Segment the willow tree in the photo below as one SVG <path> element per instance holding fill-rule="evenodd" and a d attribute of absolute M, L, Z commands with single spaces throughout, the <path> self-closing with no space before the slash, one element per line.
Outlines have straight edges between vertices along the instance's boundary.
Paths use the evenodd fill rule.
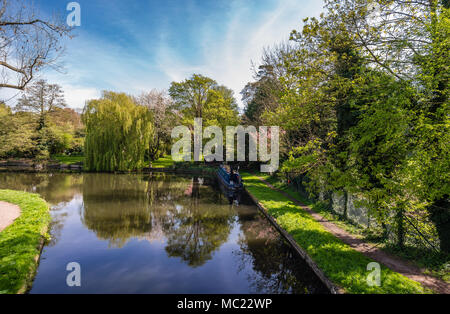
<path fill-rule="evenodd" d="M 124 171 L 140 169 L 144 166 L 144 156 L 145 152 L 148 148 L 152 129 L 151 118 L 151 114 L 145 107 L 137 105 L 133 102 L 132 98 L 123 93 L 104 92 L 102 99 L 89 101 L 85 108 L 83 116 L 83 120 L 86 126 L 85 154 L 86 156 L 86 168 L 91 171 Z"/>

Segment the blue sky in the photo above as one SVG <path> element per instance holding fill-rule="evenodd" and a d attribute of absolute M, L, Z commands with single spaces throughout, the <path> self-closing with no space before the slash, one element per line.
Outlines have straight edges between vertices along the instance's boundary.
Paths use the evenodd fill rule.
<path fill-rule="evenodd" d="M 263 48 L 288 39 L 291 30 L 301 28 L 303 18 L 310 16 L 318 16 L 322 9 L 323 2 L 318 0 L 129 0 L 78 0 L 81 7 L 81 26 L 75 29 L 76 37 L 67 42 L 65 54 L 61 60 L 66 73 L 48 71 L 40 74 L 50 82 L 62 85 L 69 105 L 74 108 L 82 108 L 86 100 L 99 97 L 102 90 L 121 91 L 135 95 L 153 88 L 168 89 L 171 81 L 181 81 L 196 72 L 211 77 L 220 83 L 234 89 L 236 97 L 240 103 L 240 91 L 248 81 L 252 80 L 251 61 L 258 62 Z M 54 10 L 68 14 L 65 6 L 71 1 L 59 0 L 34 0 L 43 14 L 51 14 Z M 1 90 L 0 97 L 5 99 L 17 92 Z"/>

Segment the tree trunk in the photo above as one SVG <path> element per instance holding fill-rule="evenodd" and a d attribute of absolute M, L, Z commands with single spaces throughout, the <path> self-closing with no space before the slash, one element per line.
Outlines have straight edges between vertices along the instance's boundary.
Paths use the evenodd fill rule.
<path fill-rule="evenodd" d="M 448 195 L 446 195 L 439 200 L 435 201 L 429 208 L 430 218 L 434 224 L 438 233 L 439 238 L 440 242 L 440 247 L 441 251 L 446 253 L 450 253 L 450 208 L 449 204 Z"/>
<path fill-rule="evenodd" d="M 348 192 L 344 190 L 344 205 L 343 214 L 343 218 L 346 219 L 348 218 L 347 208 L 348 198 Z"/>
<path fill-rule="evenodd" d="M 400 249 L 403 249 L 404 247 L 405 236 L 404 219 L 404 209 L 405 208 L 401 207 L 397 209 L 397 212 L 395 220 L 396 220 L 397 238 L 397 244 Z"/>

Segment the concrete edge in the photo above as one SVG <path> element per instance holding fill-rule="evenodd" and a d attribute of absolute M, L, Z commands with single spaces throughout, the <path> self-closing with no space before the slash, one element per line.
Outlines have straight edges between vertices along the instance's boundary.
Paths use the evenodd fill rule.
<path fill-rule="evenodd" d="M 246 192 L 256 205 L 263 214 L 270 222 L 281 234 L 288 242 L 292 247 L 306 262 L 310 266 L 313 271 L 327 288 L 329 289 L 332 294 L 343 294 L 345 293 L 343 289 L 335 285 L 322 271 L 308 254 L 308 253 L 299 246 L 292 236 L 277 223 L 274 218 L 270 215 L 266 209 L 249 191 L 245 188 Z"/>

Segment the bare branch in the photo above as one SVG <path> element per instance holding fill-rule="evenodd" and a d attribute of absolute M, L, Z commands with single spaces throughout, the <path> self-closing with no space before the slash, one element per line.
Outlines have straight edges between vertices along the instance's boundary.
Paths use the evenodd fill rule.
<path fill-rule="evenodd" d="M 71 38 L 70 33 L 72 28 L 65 24 L 65 22 L 57 16 L 50 18 L 46 18 L 39 15 L 35 8 L 28 3 L 16 0 L 12 1 L 2 0 L 0 12 L 0 88 L 9 88 L 23 90 L 34 77 L 34 73 L 42 70 L 47 67 L 54 67 L 63 50 L 63 42 L 64 38 Z"/>

